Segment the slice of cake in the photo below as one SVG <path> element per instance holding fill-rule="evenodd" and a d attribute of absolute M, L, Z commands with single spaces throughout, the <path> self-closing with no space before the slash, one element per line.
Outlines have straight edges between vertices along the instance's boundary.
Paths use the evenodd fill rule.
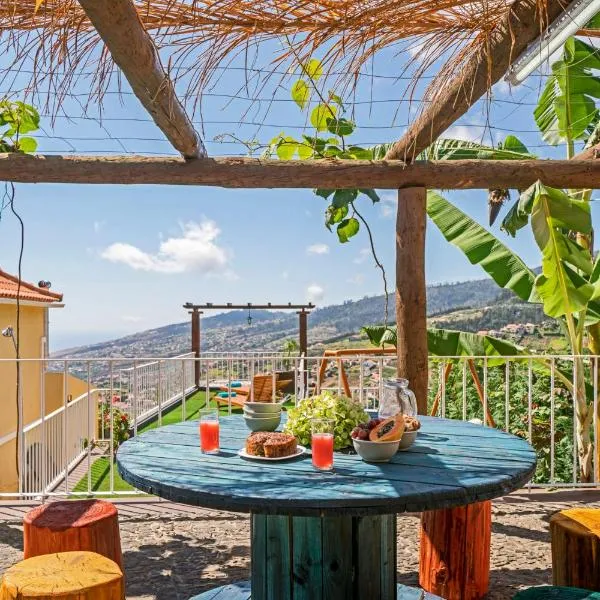
<path fill-rule="evenodd" d="M 295 454 L 297 450 L 297 442 L 295 437 L 291 435 L 277 432 L 254 432 L 247 437 L 246 444 L 246 452 L 251 455 L 262 456 L 269 458 L 275 458 L 289 456 Z"/>

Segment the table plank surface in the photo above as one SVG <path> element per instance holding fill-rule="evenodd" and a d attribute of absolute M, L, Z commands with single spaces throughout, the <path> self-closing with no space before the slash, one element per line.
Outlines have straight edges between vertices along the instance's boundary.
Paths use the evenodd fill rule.
<path fill-rule="evenodd" d="M 335 453 L 334 472 L 318 472 L 312 466 L 310 452 L 289 461 L 269 462 L 243 459 L 237 455 L 249 433 L 241 416 L 221 417 L 220 454 L 202 455 L 199 446 L 198 421 L 190 421 L 151 430 L 124 443 L 117 453 L 118 468 L 122 478 L 141 490 L 178 502 L 233 511 L 302 516 L 333 514 L 362 515 L 447 508 L 490 499 L 506 494 L 524 485 L 533 475 L 536 460 L 533 448 L 524 440 L 495 429 L 454 420 L 420 417 L 422 425 L 416 442 L 409 450 L 397 453 L 390 463 L 368 464 L 357 455 Z"/>

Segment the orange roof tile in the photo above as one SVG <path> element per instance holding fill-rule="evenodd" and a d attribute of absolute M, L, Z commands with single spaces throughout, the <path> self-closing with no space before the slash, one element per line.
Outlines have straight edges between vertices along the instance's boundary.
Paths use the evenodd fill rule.
<path fill-rule="evenodd" d="M 62 301 L 63 295 L 21 280 L 20 289 L 18 291 L 19 282 L 18 278 L 5 272 L 0 268 L 0 298 L 17 299 L 17 292 L 21 301 L 31 301 L 49 303 L 58 302 Z"/>

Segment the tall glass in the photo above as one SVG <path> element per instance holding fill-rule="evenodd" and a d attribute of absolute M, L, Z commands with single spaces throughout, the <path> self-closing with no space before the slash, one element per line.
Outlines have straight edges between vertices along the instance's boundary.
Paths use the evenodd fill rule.
<path fill-rule="evenodd" d="M 313 466 L 320 470 L 328 471 L 333 469 L 334 428 L 335 421 L 331 419 L 313 419 L 311 423 L 312 431 L 311 441 L 312 457 Z"/>
<path fill-rule="evenodd" d="M 219 430 L 218 409 L 205 409 L 200 411 L 200 443 L 202 452 L 208 454 L 215 454 L 219 452 Z"/>

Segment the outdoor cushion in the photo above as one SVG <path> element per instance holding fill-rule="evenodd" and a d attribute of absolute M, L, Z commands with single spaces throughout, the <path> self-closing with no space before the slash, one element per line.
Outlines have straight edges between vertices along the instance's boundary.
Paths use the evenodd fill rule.
<path fill-rule="evenodd" d="M 220 392 L 216 395 L 220 398 L 228 398 L 229 395 L 228 392 Z M 231 392 L 230 396 L 232 397 L 236 397 L 237 396 L 236 392 Z"/>

